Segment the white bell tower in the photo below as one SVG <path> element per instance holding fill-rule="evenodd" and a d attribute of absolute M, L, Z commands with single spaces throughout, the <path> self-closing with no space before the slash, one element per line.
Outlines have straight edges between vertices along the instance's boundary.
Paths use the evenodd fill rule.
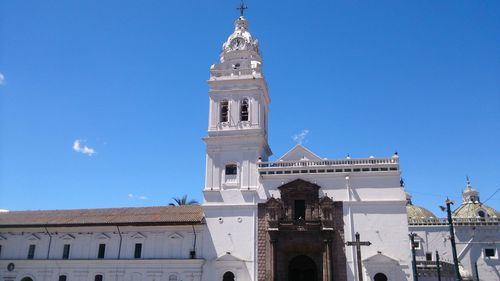
<path fill-rule="evenodd" d="M 248 21 L 241 15 L 235 22 L 235 29 L 223 45 L 219 63 L 211 66 L 209 83 L 209 95 L 210 101 L 208 135 L 204 140 L 206 144 L 207 152 L 205 191 L 232 189 L 238 189 L 255 190 L 258 185 L 258 175 L 256 164 L 259 158 L 266 160 L 271 153 L 267 138 L 267 127 L 269 106 L 270 100 L 268 94 L 267 84 L 262 73 L 262 60 L 260 55 L 258 42 L 248 31 Z"/>
<path fill-rule="evenodd" d="M 235 22 L 235 29 L 223 45 L 219 63 L 211 66 L 209 84 L 209 111 L 208 134 L 204 139 L 206 146 L 206 172 L 203 209 L 210 239 L 210 243 L 205 243 L 204 254 L 206 260 L 203 281 L 214 280 L 223 280 L 224 274 L 233 274 L 237 281 L 254 281 L 257 275 L 256 256 L 257 226 L 256 226 L 258 195 L 260 179 L 257 167 L 258 161 L 266 161 L 271 154 L 268 142 L 268 114 L 270 101 L 266 82 L 262 72 L 262 62 L 258 43 L 248 31 L 248 23 L 242 14 Z"/>

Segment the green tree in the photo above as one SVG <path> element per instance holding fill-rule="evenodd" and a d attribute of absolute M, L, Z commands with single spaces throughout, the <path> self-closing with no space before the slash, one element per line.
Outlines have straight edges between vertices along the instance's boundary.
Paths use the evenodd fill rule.
<path fill-rule="evenodd" d="M 169 206 L 173 206 L 190 205 L 199 205 L 199 202 L 195 200 L 189 200 L 187 199 L 187 195 L 185 195 L 181 198 L 182 197 L 174 197 L 172 198 L 174 202 L 170 203 Z"/>

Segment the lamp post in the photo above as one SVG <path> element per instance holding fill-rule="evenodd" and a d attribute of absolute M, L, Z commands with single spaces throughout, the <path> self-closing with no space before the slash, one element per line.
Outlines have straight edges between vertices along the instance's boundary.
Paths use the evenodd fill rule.
<path fill-rule="evenodd" d="M 444 202 L 446 203 L 446 208 L 442 207 L 441 208 L 444 212 L 445 208 L 447 212 L 447 218 L 449 226 L 450 238 L 451 245 L 452 249 L 452 253 L 454 265 L 455 273 L 455 280 L 458 281 L 462 281 L 462 279 L 459 272 L 459 264 L 457 256 L 456 244 L 455 241 L 454 229 L 451 211 L 451 205 L 453 204 L 453 200 L 448 199 Z"/>
<path fill-rule="evenodd" d="M 409 235 L 411 243 L 412 257 L 412 263 L 413 277 L 414 281 L 418 281 L 418 276 L 416 262 L 416 256 L 415 243 L 414 239 L 416 235 L 415 233 L 414 233 L 409 234 Z"/>

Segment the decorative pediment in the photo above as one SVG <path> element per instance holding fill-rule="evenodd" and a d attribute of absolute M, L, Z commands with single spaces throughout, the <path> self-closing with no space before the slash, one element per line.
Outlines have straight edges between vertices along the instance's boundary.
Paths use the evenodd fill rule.
<path fill-rule="evenodd" d="M 75 239 L 75 236 L 71 234 L 63 234 L 65 235 L 61 235 L 59 238 L 63 240 L 71 240 Z"/>
<path fill-rule="evenodd" d="M 282 192 L 282 196 L 281 196 L 283 199 L 283 191 L 289 190 L 293 190 L 308 191 L 308 190 L 313 191 L 317 191 L 320 187 L 319 185 L 301 179 L 297 179 L 278 187 L 278 189 Z"/>
<path fill-rule="evenodd" d="M 173 233 L 169 235 L 168 238 L 173 239 L 180 239 L 184 238 L 183 236 L 178 233 Z"/>
<path fill-rule="evenodd" d="M 323 206 L 333 206 L 333 200 L 325 194 L 325 196 L 321 197 L 319 201 L 320 205 Z"/>
<path fill-rule="evenodd" d="M 281 157 L 278 161 L 319 161 L 323 159 L 306 148 L 299 144 L 295 146 Z"/>
<path fill-rule="evenodd" d="M 371 257 L 366 258 L 363 262 L 367 275 L 374 276 L 379 273 L 386 275 L 388 280 L 406 280 L 406 273 L 402 269 L 400 262 L 396 259 L 385 255 L 379 252 Z"/>
<path fill-rule="evenodd" d="M 282 206 L 282 204 L 281 200 L 277 199 L 273 197 L 272 197 L 268 199 L 266 203 L 267 204 L 267 208 L 280 207 Z"/>
<path fill-rule="evenodd" d="M 227 252 L 227 253 L 223 255 L 218 257 L 216 260 L 218 262 L 245 262 L 245 260 L 240 258 L 233 255 L 229 252 Z"/>
<path fill-rule="evenodd" d="M 34 241 L 38 240 L 42 240 L 41 239 L 38 235 L 32 233 L 32 234 L 29 235 L 25 238 L 28 240 Z"/>
<path fill-rule="evenodd" d="M 399 261 L 391 257 L 385 255 L 381 253 L 377 253 L 377 254 L 367 258 L 362 262 L 364 263 L 371 264 L 369 263 L 376 264 L 399 264 Z"/>
<path fill-rule="evenodd" d="M 109 239 L 112 237 L 108 234 L 104 233 L 98 233 L 96 236 L 97 239 L 102 239 L 100 240 Z"/>
<path fill-rule="evenodd" d="M 148 237 L 144 234 L 140 232 L 136 232 L 130 235 L 130 237 L 134 239 L 144 239 Z"/>

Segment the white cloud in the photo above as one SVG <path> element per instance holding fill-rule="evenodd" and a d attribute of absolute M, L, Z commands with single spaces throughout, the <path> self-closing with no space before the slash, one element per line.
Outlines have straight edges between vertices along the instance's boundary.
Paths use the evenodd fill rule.
<path fill-rule="evenodd" d="M 126 196 L 130 199 L 146 200 L 148 199 L 148 197 L 144 195 L 135 195 L 131 193 L 130 193 Z"/>
<path fill-rule="evenodd" d="M 305 140 L 309 132 L 309 130 L 307 129 L 303 129 L 302 131 L 292 136 L 293 141 L 299 144 L 302 144 Z"/>
<path fill-rule="evenodd" d="M 6 84 L 5 83 L 5 77 L 1 72 L 0 74 L 0 85 Z"/>
<path fill-rule="evenodd" d="M 77 139 L 77 140 L 74 141 L 73 146 L 73 150 L 80 153 L 91 156 L 97 152 L 92 148 L 89 147 L 85 145 L 84 144 L 82 148 L 82 140 Z"/>
<path fill-rule="evenodd" d="M 8 211 L 10 210 L 4 209 L 0 209 L 0 213 L 10 212 Z"/>

